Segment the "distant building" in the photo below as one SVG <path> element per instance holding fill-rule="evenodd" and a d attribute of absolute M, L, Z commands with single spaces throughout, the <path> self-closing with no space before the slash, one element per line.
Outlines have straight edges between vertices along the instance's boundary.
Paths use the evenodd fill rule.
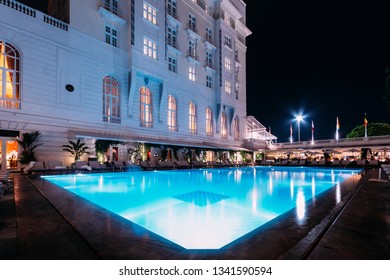
<path fill-rule="evenodd" d="M 135 141 L 155 145 L 199 147 L 205 150 L 205 155 L 211 159 L 215 156 L 214 149 L 238 150 L 245 147 L 246 119 L 246 51 L 245 38 L 252 33 L 245 25 L 245 3 L 241 0 L 109 0 L 47 1 L 47 12 L 50 16 L 38 10 L 37 1 L 0 1 L 0 122 L 3 162 L 9 160 L 11 138 L 22 133 L 37 130 L 41 132 L 43 145 L 37 149 L 38 160 L 61 160 L 69 165 L 71 158 L 60 148 L 70 140 L 82 138 L 92 147 L 97 139 L 123 141 L 107 154 L 112 157 L 114 153 L 121 160 L 128 159 L 128 149 Z"/>

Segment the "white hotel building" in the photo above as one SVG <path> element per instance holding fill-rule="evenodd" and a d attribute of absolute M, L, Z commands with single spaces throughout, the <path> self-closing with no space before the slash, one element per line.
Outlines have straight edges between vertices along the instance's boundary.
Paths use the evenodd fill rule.
<path fill-rule="evenodd" d="M 81 137 L 93 150 L 93 144 L 96 139 L 120 140 L 124 143 L 114 147 L 121 161 L 127 159 L 128 144 L 140 142 L 156 145 L 197 147 L 205 150 L 205 155 L 212 160 L 214 149 L 238 150 L 247 147 L 246 114 L 246 51 L 245 38 L 252 33 L 245 25 L 245 14 L 246 4 L 240 0 L 48 0 L 48 10 L 41 11 L 35 6 L 39 1 L 26 1 L 0 0 L 0 134 L 2 162 L 6 161 L 9 168 L 11 158 L 19 149 L 12 138 L 33 131 L 41 132 L 41 145 L 36 151 L 37 161 L 60 160 L 68 165 L 72 160 L 60 146 Z"/>

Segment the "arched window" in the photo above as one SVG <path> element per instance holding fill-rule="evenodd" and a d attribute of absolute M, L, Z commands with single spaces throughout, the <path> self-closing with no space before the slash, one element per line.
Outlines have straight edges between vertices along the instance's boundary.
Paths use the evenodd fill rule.
<path fill-rule="evenodd" d="M 117 123 L 121 123 L 120 114 L 120 105 L 119 86 L 118 82 L 113 77 L 107 76 L 103 79 L 103 121 L 106 122 Z"/>
<path fill-rule="evenodd" d="M 141 87 L 140 92 L 140 126 L 143 127 L 153 127 L 152 100 L 151 92 L 150 92 L 149 88 L 145 87 Z"/>
<path fill-rule="evenodd" d="M 0 107 L 4 108 L 17 109 L 21 109 L 20 84 L 20 58 L 19 53 L 16 48 L 9 44 L 3 41 L 0 41 Z"/>
<path fill-rule="evenodd" d="M 220 122 L 220 131 L 222 138 L 227 138 L 227 123 L 226 114 L 223 112 L 222 111 Z"/>
<path fill-rule="evenodd" d="M 168 127 L 169 131 L 177 131 L 177 111 L 176 102 L 175 98 L 171 95 L 169 96 L 168 97 Z"/>
<path fill-rule="evenodd" d="M 239 120 L 237 116 L 234 120 L 234 140 L 238 140 L 240 139 L 239 124 Z"/>
<path fill-rule="evenodd" d="M 209 136 L 213 136 L 213 127 L 212 116 L 212 112 L 210 108 L 206 108 L 206 135 Z"/>
<path fill-rule="evenodd" d="M 196 134 L 197 132 L 196 112 L 196 108 L 193 102 L 190 102 L 189 105 L 189 132 L 192 134 Z"/>

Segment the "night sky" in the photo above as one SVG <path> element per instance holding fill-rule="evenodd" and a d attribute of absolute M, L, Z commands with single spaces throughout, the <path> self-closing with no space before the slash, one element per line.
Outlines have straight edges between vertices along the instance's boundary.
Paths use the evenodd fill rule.
<path fill-rule="evenodd" d="M 340 122 L 340 138 L 345 137 L 354 127 L 363 123 L 365 112 L 369 122 L 390 122 L 390 114 L 383 101 L 384 91 L 385 69 L 390 66 L 390 1 L 382 0 L 363 1 L 359 0 L 245 0 L 247 7 L 247 26 L 253 32 L 247 39 L 247 115 L 253 115 L 278 138 L 278 142 L 285 142 L 289 140 L 291 122 L 293 126 L 293 137 L 296 141 L 298 137 L 297 123 L 294 116 L 301 111 L 305 117 L 300 126 L 301 141 L 311 140 L 311 122 L 314 121 L 314 131 L 315 139 L 332 139 L 335 135 L 337 116 Z"/>

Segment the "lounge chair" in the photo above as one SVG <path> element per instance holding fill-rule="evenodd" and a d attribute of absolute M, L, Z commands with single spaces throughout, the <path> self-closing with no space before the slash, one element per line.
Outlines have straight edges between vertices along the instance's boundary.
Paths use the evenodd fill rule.
<path fill-rule="evenodd" d="M 90 168 L 91 166 L 92 171 L 99 172 L 101 172 L 110 171 L 110 167 L 108 167 L 99 163 L 98 161 L 90 161 L 89 164 Z"/>
<path fill-rule="evenodd" d="M 208 165 L 206 164 L 202 161 L 193 161 L 192 164 L 193 167 L 196 168 L 202 168 Z"/>
<path fill-rule="evenodd" d="M 163 169 L 167 170 L 174 169 L 175 167 L 175 166 L 172 161 L 160 161 L 158 162 L 157 163 L 157 169 Z"/>
<path fill-rule="evenodd" d="M 344 167 L 349 166 L 350 162 L 349 160 L 341 160 L 340 165 Z"/>
<path fill-rule="evenodd" d="M 75 166 L 75 171 L 79 171 L 88 172 L 92 171 L 92 167 L 90 166 L 89 166 L 87 161 L 76 161 Z"/>
<path fill-rule="evenodd" d="M 339 167 L 340 165 L 340 160 L 332 160 L 334 161 L 330 164 L 333 166 Z"/>
<path fill-rule="evenodd" d="M 360 167 L 364 167 L 366 164 L 366 160 L 357 160 L 356 162 L 356 166 Z"/>
<path fill-rule="evenodd" d="M 52 173 L 57 173 L 57 172 L 62 174 L 63 172 L 67 172 L 68 170 L 68 168 L 67 167 L 63 165 L 61 161 L 49 161 L 44 165 L 46 166 L 48 171 Z"/>
<path fill-rule="evenodd" d="M 42 173 L 46 173 L 48 170 L 45 166 L 44 162 L 38 161 L 37 162 L 31 162 L 26 169 L 28 168 L 27 174 L 32 175 L 30 174 Z M 32 168 L 29 168 L 28 167 L 31 167 Z M 32 163 L 32 166 L 31 165 L 31 163 Z"/>
<path fill-rule="evenodd" d="M 4 191 L 9 190 L 13 187 L 13 179 L 10 179 L 9 176 L 9 171 L 1 171 L 0 174 L 0 186 L 1 190 L 0 191 L 1 193 L 0 198 Z"/>
<path fill-rule="evenodd" d="M 379 161 L 377 160 L 369 160 L 368 162 L 368 166 L 372 167 L 372 166 L 376 167 L 379 166 Z"/>
<path fill-rule="evenodd" d="M 122 171 L 126 170 L 125 166 L 123 161 L 114 161 L 112 162 L 113 170 L 113 171 L 117 171 L 124 172 Z"/>
<path fill-rule="evenodd" d="M 181 161 L 176 161 L 175 163 L 177 168 L 183 169 L 187 168 L 191 168 L 191 165 L 187 162 L 189 161 L 183 160 L 179 160 Z"/>

